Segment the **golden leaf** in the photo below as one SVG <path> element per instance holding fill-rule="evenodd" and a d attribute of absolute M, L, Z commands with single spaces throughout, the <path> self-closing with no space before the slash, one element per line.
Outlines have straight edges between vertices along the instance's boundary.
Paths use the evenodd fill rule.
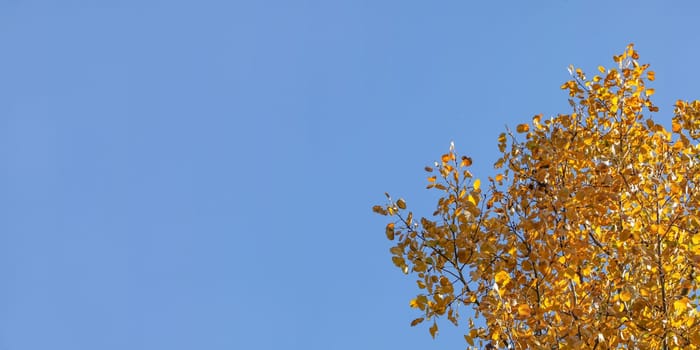
<path fill-rule="evenodd" d="M 674 301 L 673 306 L 676 313 L 676 314 L 680 314 L 684 313 L 687 309 L 687 300 L 686 298 L 682 298 L 682 299 Z"/>
<path fill-rule="evenodd" d="M 495 282 L 500 286 L 506 285 L 511 279 L 509 274 L 507 272 L 503 271 L 499 271 L 494 277 Z"/>
<path fill-rule="evenodd" d="M 461 161 L 460 166 L 465 167 L 471 166 L 472 164 L 472 159 L 469 157 L 463 156 Z"/>
<path fill-rule="evenodd" d="M 474 346 L 474 342 L 472 337 L 469 335 L 464 335 L 465 340 L 470 346 Z"/>
<path fill-rule="evenodd" d="M 672 122 L 672 131 L 675 133 L 680 133 L 682 129 L 682 125 L 674 120 Z"/>
<path fill-rule="evenodd" d="M 700 245 L 700 233 L 698 233 L 693 235 L 692 234 L 691 241 L 694 246 L 695 245 Z"/>
<path fill-rule="evenodd" d="M 531 314 L 531 310 L 528 304 L 519 304 L 517 308 L 517 312 L 520 317 L 529 317 Z"/>
<path fill-rule="evenodd" d="M 372 207 L 373 212 L 377 213 L 381 215 L 387 215 L 387 211 L 381 206 L 380 205 L 376 205 Z"/>
<path fill-rule="evenodd" d="M 529 125 L 527 124 L 519 124 L 516 129 L 516 131 L 520 133 L 524 133 L 529 131 Z"/>
<path fill-rule="evenodd" d="M 433 323 L 433 324 L 429 329 L 430 335 L 431 333 L 432 338 L 436 338 L 435 337 L 438 331 L 438 328 L 437 323 Z"/>
<path fill-rule="evenodd" d="M 406 204 L 404 200 L 403 199 L 399 199 L 396 203 L 397 206 L 401 209 L 406 209 Z"/>
<path fill-rule="evenodd" d="M 388 239 L 390 240 L 394 240 L 395 229 L 394 228 L 394 223 L 390 223 L 388 224 L 387 224 L 385 232 Z"/>
<path fill-rule="evenodd" d="M 621 301 L 626 302 L 630 301 L 632 297 L 632 295 L 629 291 L 625 290 L 623 290 L 619 295 Z"/>

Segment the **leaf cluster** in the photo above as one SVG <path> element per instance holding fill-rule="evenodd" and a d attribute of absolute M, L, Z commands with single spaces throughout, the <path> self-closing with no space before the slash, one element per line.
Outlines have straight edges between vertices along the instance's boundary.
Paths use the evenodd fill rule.
<path fill-rule="evenodd" d="M 483 182 L 470 173 L 471 157 L 457 155 L 453 145 L 428 172 L 428 188 L 441 193 L 434 214 L 417 219 L 402 198 L 395 201 L 387 194 L 387 204 L 374 206 L 373 211 L 392 218 L 385 231 L 394 244 L 390 249 L 393 263 L 406 274 L 415 275 L 419 294 L 408 303 L 421 313 L 410 325 L 432 321 L 429 331 L 434 338 L 438 330 L 437 319 L 445 317 L 455 325 L 466 322 L 465 339 L 469 346 L 523 349 L 555 348 L 598 349 L 700 349 L 700 165 L 700 101 L 677 101 L 670 131 L 654 121 L 650 114 L 659 110 L 650 99 L 655 90 L 645 85 L 656 77 L 647 64 L 638 63 L 638 54 L 631 43 L 622 54 L 613 57 L 616 67 L 599 67 L 600 74 L 588 79 L 580 69 L 569 68 L 573 78 L 560 87 L 568 92 L 572 112 L 543 120 L 541 115 L 498 136 L 499 159 L 494 164 L 497 173 Z M 460 307 L 474 317 L 460 318 Z M 481 318 L 483 326 L 476 326 L 474 318 Z"/>

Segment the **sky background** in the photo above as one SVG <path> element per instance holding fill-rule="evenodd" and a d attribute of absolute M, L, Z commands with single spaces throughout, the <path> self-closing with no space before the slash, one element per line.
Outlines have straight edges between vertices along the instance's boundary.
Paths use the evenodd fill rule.
<path fill-rule="evenodd" d="M 558 87 L 569 78 L 566 68 L 571 63 L 593 74 L 597 65 L 613 66 L 612 58 L 631 41 L 656 73 L 657 118 L 668 125 L 675 99 L 700 99 L 698 3 L 690 1 L 281 1 L 78 1 L 0 0 L 0 329 L 0 350 L 163 349 L 461 349 L 466 346 L 459 330 L 443 321 L 437 340 L 431 340 L 426 326 L 408 327 L 418 313 L 407 306 L 418 289 L 392 265 L 384 232 L 385 218 L 371 213 L 371 205 L 384 203 L 385 190 L 426 214 L 432 212 L 431 193 L 425 190 L 424 166 L 439 158 L 453 139 L 459 152 L 475 158 L 474 174 L 483 178 L 492 173 L 497 134 L 538 114 L 568 113 L 567 95 Z"/>

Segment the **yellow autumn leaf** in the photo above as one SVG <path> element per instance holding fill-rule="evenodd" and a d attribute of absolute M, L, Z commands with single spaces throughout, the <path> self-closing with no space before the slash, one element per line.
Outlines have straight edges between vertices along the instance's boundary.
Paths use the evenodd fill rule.
<path fill-rule="evenodd" d="M 672 130 L 674 133 L 678 133 L 681 132 L 682 128 L 681 124 L 673 120 L 672 123 Z"/>
<path fill-rule="evenodd" d="M 507 272 L 503 271 L 499 271 L 494 277 L 495 282 L 500 286 L 506 285 L 511 279 L 509 274 Z"/>
<path fill-rule="evenodd" d="M 519 304 L 517 308 L 517 312 L 519 316 L 524 317 L 530 317 L 531 313 L 531 310 L 528 304 Z"/>
<path fill-rule="evenodd" d="M 619 296 L 621 301 L 626 302 L 630 301 L 632 297 L 632 293 L 626 290 L 624 290 L 620 292 Z"/>
<path fill-rule="evenodd" d="M 617 96 L 613 96 L 610 101 L 610 109 L 612 113 L 617 113 L 617 112 L 619 108 L 619 97 Z"/>
<path fill-rule="evenodd" d="M 516 129 L 516 131 L 520 133 L 524 133 L 529 131 L 529 125 L 527 124 L 519 124 Z"/>
<path fill-rule="evenodd" d="M 674 312 L 675 310 L 676 314 L 680 314 L 684 313 L 687 309 L 687 300 L 686 298 L 682 298 L 684 299 L 677 300 L 673 302 Z"/>
<path fill-rule="evenodd" d="M 480 187 L 481 181 L 480 183 L 480 179 L 476 179 L 473 183 L 473 187 L 475 191 L 478 191 Z"/>

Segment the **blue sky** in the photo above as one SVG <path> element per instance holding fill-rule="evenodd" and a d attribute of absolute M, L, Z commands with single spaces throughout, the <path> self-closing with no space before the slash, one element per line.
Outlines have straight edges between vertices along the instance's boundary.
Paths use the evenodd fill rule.
<path fill-rule="evenodd" d="M 415 283 L 392 266 L 383 230 L 385 219 L 371 213 L 371 205 L 383 203 L 385 190 L 427 213 L 432 207 L 422 168 L 440 156 L 454 139 L 458 151 L 474 157 L 476 175 L 489 175 L 499 132 L 542 112 L 545 116 L 570 112 L 560 84 L 569 78 L 565 67 L 572 63 L 592 73 L 632 41 L 657 75 L 655 100 L 661 109 L 657 119 L 669 121 L 675 99 L 700 99 L 696 3 L 573 1 L 524 2 L 410 1 L 46 1 L 4 0 L 0 2 L 0 246 L 0 349 L 410 349 L 465 348 L 460 332 L 444 322 L 437 340 L 431 340 L 426 327 L 409 328 L 408 323 L 418 316 L 407 304 L 416 291 Z"/>

